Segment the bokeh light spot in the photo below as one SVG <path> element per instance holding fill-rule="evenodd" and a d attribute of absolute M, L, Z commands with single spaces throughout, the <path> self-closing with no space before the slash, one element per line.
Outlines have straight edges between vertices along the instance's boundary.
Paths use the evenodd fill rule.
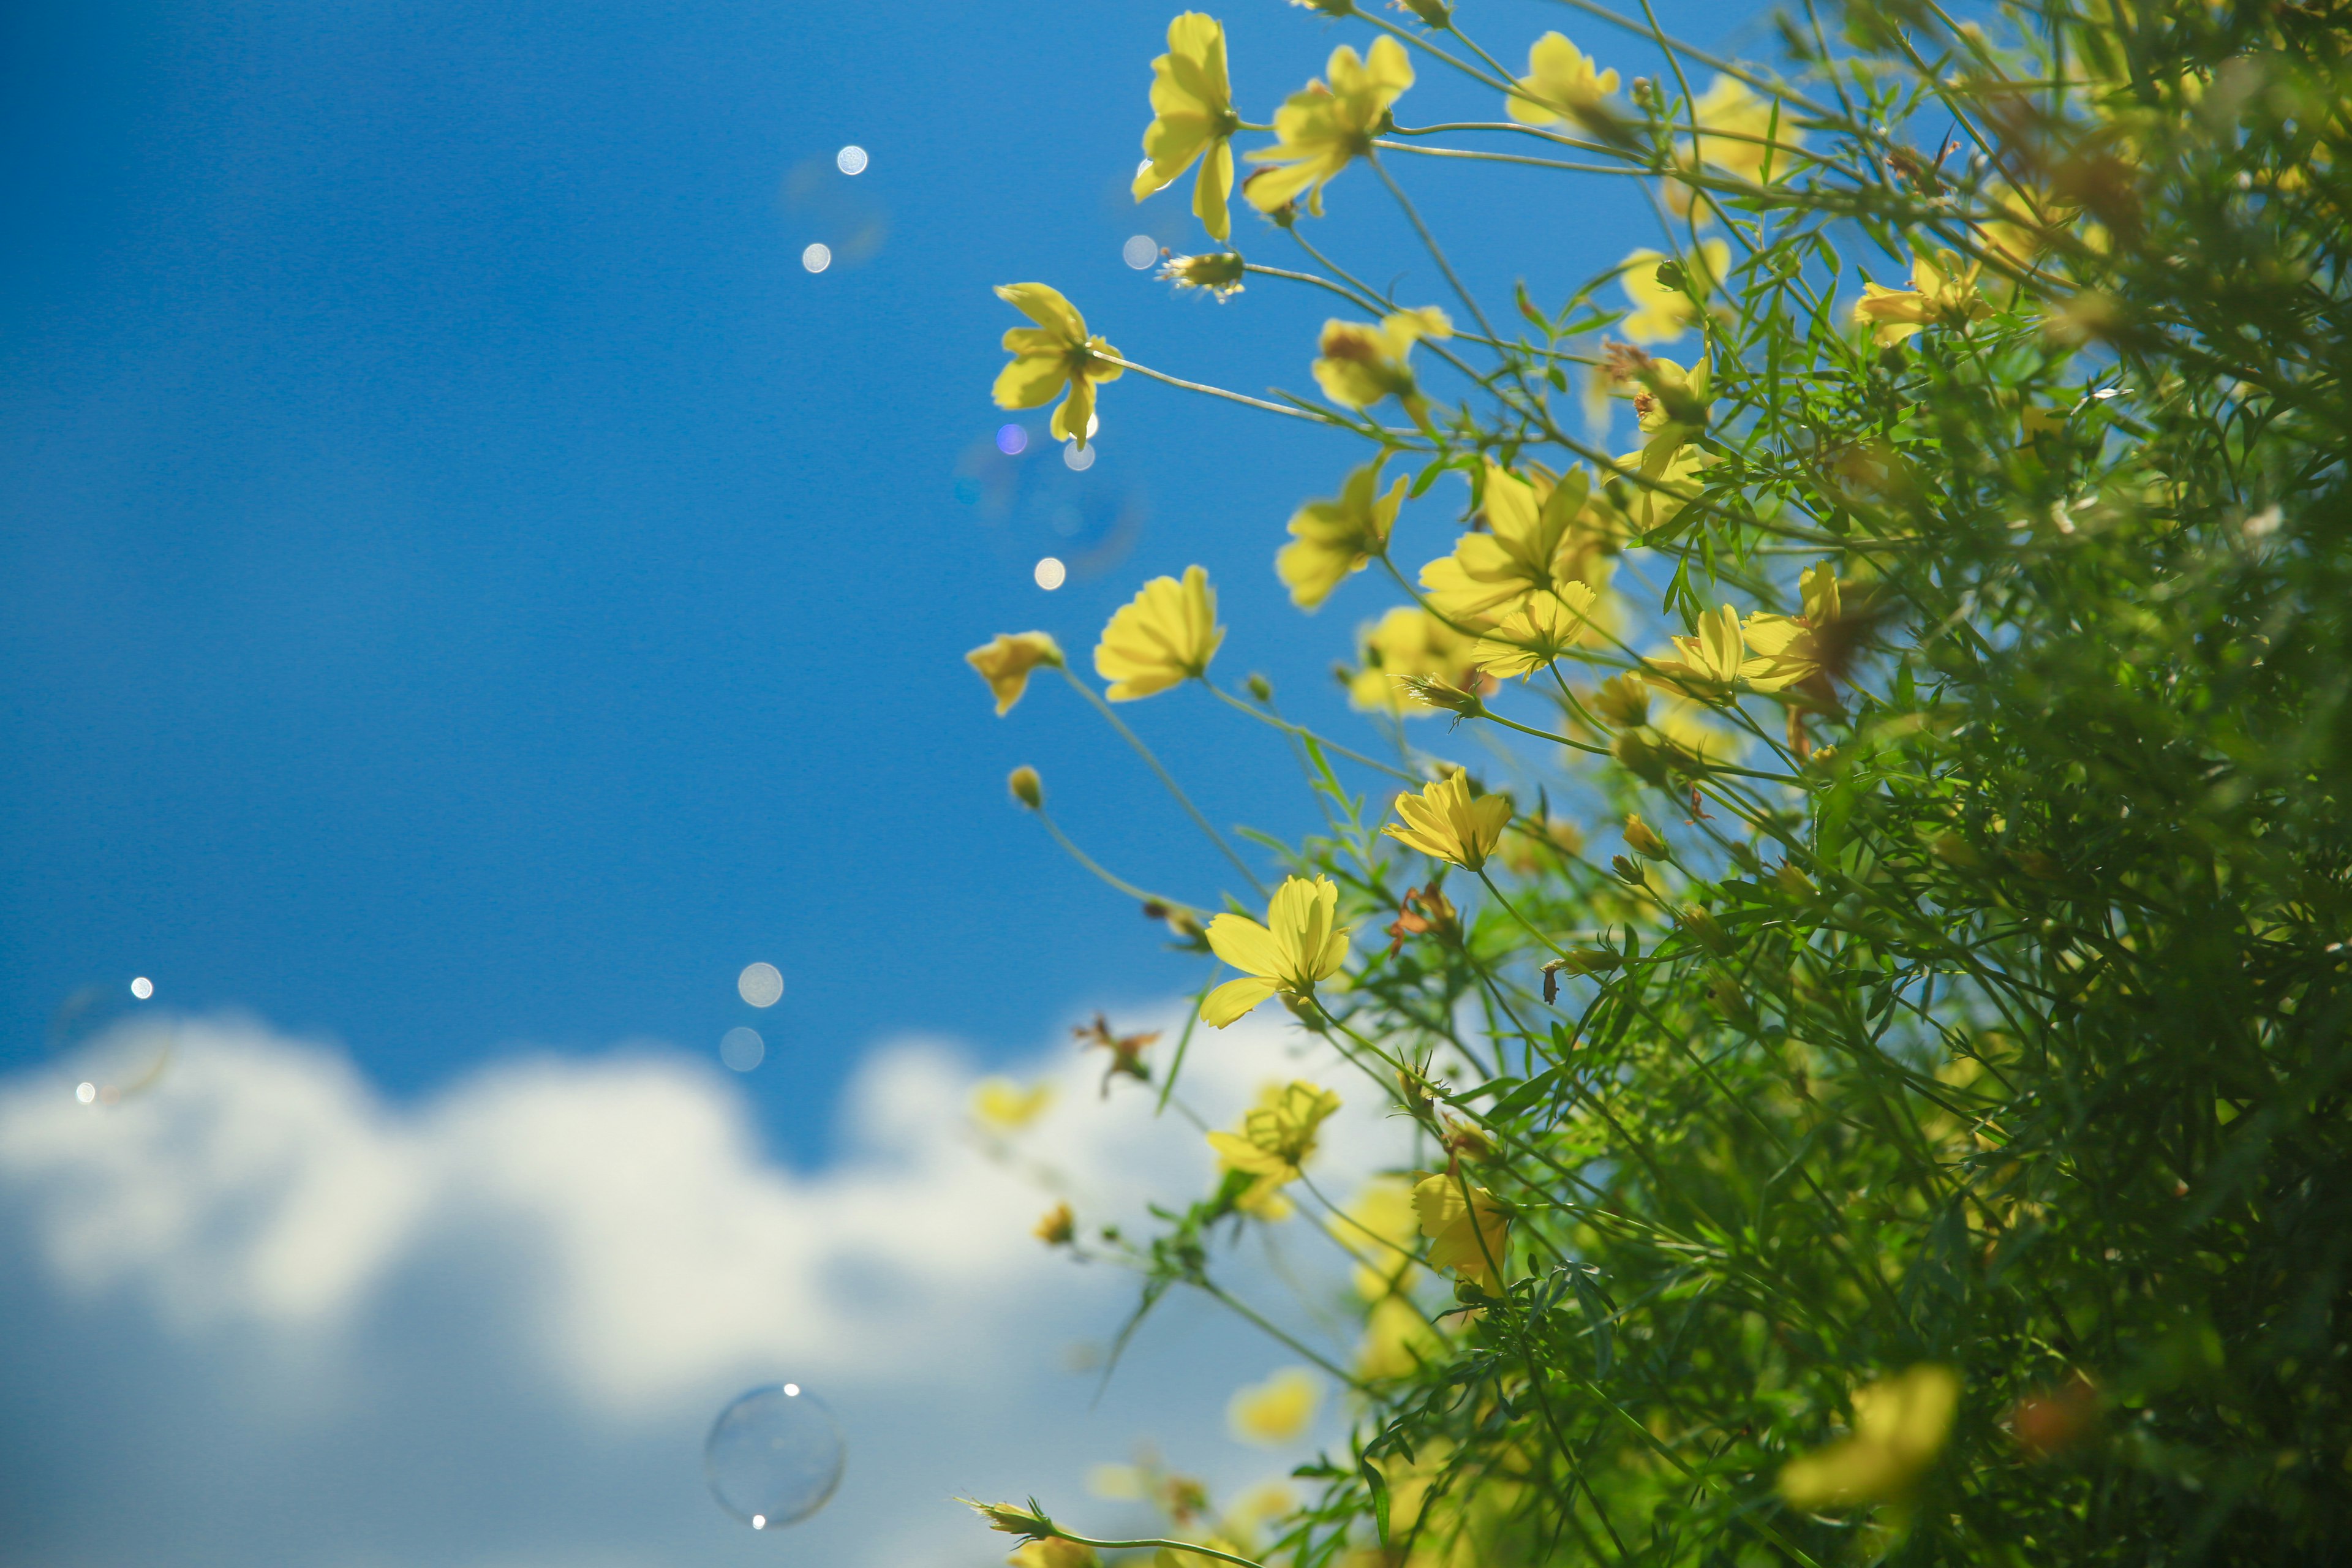
<path fill-rule="evenodd" d="M 75 1096 L 79 1104 L 89 1105 L 94 1103 L 98 1096 L 97 1085 L 89 1081 L 83 1081 L 77 1086 Z"/>
<path fill-rule="evenodd" d="M 1159 256 L 1159 246 L 1150 236 L 1137 234 L 1125 240 L 1121 252 L 1122 258 L 1130 268 L 1140 270 L 1147 269 L 1153 266 Z"/>
<path fill-rule="evenodd" d="M 1097 448 L 1091 445 L 1084 447 L 1079 447 L 1075 441 L 1065 445 L 1063 457 L 1065 464 L 1070 470 L 1082 472 L 1091 468 L 1097 459 Z"/>
<path fill-rule="evenodd" d="M 775 966 L 764 962 L 755 962 L 743 969 L 739 975 L 737 989 L 742 1000 L 752 1007 L 763 1008 L 771 1006 L 780 1000 L 785 989 L 783 977 Z"/>
<path fill-rule="evenodd" d="M 761 1033 L 747 1026 L 740 1026 L 727 1030 L 720 1039 L 719 1053 L 723 1065 L 737 1073 L 747 1073 L 759 1067 L 764 1058 L 765 1044 Z"/>
<path fill-rule="evenodd" d="M 868 167 L 869 160 L 866 151 L 855 143 L 841 147 L 836 155 L 835 163 L 842 174 L 852 176 L 859 174 Z"/>
<path fill-rule="evenodd" d="M 1060 588 L 1066 579 L 1066 570 L 1063 563 L 1055 557 L 1048 556 L 1038 561 L 1034 571 L 1034 581 L 1040 588 L 1049 592 Z"/>
<path fill-rule="evenodd" d="M 152 998 L 154 989 L 152 980 L 144 976 L 133 978 L 130 984 L 131 994 L 136 998 L 142 1001 Z"/>
<path fill-rule="evenodd" d="M 811 274 L 821 273 L 830 266 L 833 258 L 830 248 L 823 243 L 812 243 L 802 252 L 802 265 Z"/>
<path fill-rule="evenodd" d="M 1016 423 L 1003 426 L 996 434 L 995 442 L 998 450 L 1007 456 L 1017 456 L 1025 451 L 1030 440 L 1024 426 Z"/>
<path fill-rule="evenodd" d="M 730 1405 L 716 1420 L 705 1445 L 705 1474 L 714 1496 L 725 1510 L 758 1530 L 786 1526 L 808 1518 L 824 1506 L 839 1485 L 845 1461 L 845 1442 L 837 1422 L 822 1401 L 791 1384 L 754 1389 Z"/>

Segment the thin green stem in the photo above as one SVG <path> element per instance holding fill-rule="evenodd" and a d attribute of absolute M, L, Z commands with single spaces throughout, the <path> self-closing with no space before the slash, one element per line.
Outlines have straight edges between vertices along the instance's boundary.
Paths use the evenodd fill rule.
<path fill-rule="evenodd" d="M 1081 694 L 1147 763 L 1163 785 L 1200 829 L 1239 872 L 1261 899 L 1268 896 L 1266 887 L 1201 812 L 1147 745 L 1100 696 L 1065 665 L 1056 666 L 1072 687 Z"/>

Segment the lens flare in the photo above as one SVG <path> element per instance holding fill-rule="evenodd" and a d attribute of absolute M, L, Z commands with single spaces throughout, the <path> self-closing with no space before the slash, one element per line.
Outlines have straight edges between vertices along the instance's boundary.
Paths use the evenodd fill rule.
<path fill-rule="evenodd" d="M 868 167 L 869 160 L 866 151 L 855 143 L 841 147 L 835 161 L 842 174 L 854 176 L 862 173 Z"/>
<path fill-rule="evenodd" d="M 1160 247 L 1150 237 L 1139 234 L 1131 237 L 1125 241 L 1121 252 L 1122 260 L 1132 269 L 1144 270 L 1152 267 L 1159 258 Z"/>
<path fill-rule="evenodd" d="M 1063 585 L 1066 578 L 1066 570 L 1063 563 L 1055 557 L 1048 556 L 1038 561 L 1034 571 L 1034 578 L 1038 587 L 1049 592 L 1056 590 Z"/>
<path fill-rule="evenodd" d="M 805 270 L 813 274 L 824 272 L 833 260 L 831 249 L 823 243 L 812 243 L 802 252 L 802 264 Z"/>

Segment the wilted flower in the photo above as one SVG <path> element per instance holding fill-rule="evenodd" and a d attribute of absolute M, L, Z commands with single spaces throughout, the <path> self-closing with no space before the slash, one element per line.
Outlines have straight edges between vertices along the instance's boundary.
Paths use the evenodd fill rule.
<path fill-rule="evenodd" d="M 1643 345 L 1677 340 L 1702 319 L 1702 306 L 1692 300 L 1693 291 L 1703 300 L 1727 274 L 1730 255 L 1725 241 L 1710 238 L 1701 243 L 1690 258 L 1674 263 L 1654 249 L 1637 249 L 1627 256 L 1622 266 L 1622 285 L 1637 310 L 1620 323 L 1628 337 Z M 1659 276 L 1670 267 L 1688 283 L 1668 281 Z"/>
<path fill-rule="evenodd" d="M 1018 634 L 1000 634 L 989 644 L 968 652 L 965 658 L 985 680 L 996 700 L 998 716 L 1005 714 L 1024 695 L 1030 673 L 1038 667 L 1061 668 L 1066 660 L 1055 640 L 1047 633 L 1034 631 Z"/>
<path fill-rule="evenodd" d="M 1925 253 L 1916 254 L 1911 274 L 1913 288 L 1897 291 L 1874 283 L 1864 283 L 1864 298 L 1854 306 L 1856 322 L 1874 325 L 1873 339 L 1882 346 L 1901 342 L 1928 324 L 1956 326 L 1990 315 L 1991 306 L 1980 296 L 1976 284 L 1983 263 L 1972 260 L 1963 269 L 1956 254 L 1946 250 L 1933 258 Z"/>
<path fill-rule="evenodd" d="M 1294 540 L 1277 553 L 1276 574 L 1289 587 L 1294 603 L 1303 609 L 1315 610 L 1348 575 L 1363 569 L 1374 556 L 1383 555 L 1409 480 L 1400 476 L 1383 497 L 1378 490 L 1379 469 L 1377 462 L 1352 471 L 1336 500 L 1308 501 L 1298 509 L 1286 526 Z"/>
<path fill-rule="evenodd" d="M 1453 336 L 1449 317 L 1435 306 L 1386 315 L 1378 325 L 1328 320 L 1318 341 L 1318 356 L 1310 368 L 1320 388 L 1334 404 L 1361 411 L 1393 395 L 1417 423 L 1426 420 L 1428 406 L 1408 362 L 1412 345 L 1425 338 L 1441 340 Z"/>
<path fill-rule="evenodd" d="M 1230 912 L 1217 915 L 1206 932 L 1213 952 L 1244 975 L 1216 987 L 1201 1003 L 1200 1016 L 1213 1026 L 1225 1027 L 1276 993 L 1301 999 L 1311 998 L 1316 984 L 1338 973 L 1347 954 L 1349 928 L 1336 926 L 1337 886 L 1326 878 L 1290 878 L 1272 895 L 1265 925 Z"/>
<path fill-rule="evenodd" d="M 1113 614 L 1093 654 L 1096 671 L 1111 683 L 1106 694 L 1111 700 L 1130 700 L 1165 690 L 1188 679 L 1202 678 L 1225 633 L 1216 623 L 1216 597 L 1202 566 L 1188 566 L 1181 581 L 1164 576 L 1150 580 L 1129 603 Z"/>
<path fill-rule="evenodd" d="M 1498 1289 L 1508 1242 L 1509 1211 L 1485 1188 L 1469 1184 L 1455 1175 L 1442 1173 L 1423 1178 L 1414 1185 L 1414 1205 L 1423 1235 L 1432 1239 L 1427 1260 L 1432 1268 L 1450 1270 L 1491 1290 Z"/>
<path fill-rule="evenodd" d="M 1228 1423 L 1234 1436 L 1243 1442 L 1264 1447 L 1280 1447 L 1297 1440 L 1309 1427 L 1319 1404 L 1321 1386 L 1305 1369 L 1294 1367 L 1279 1370 L 1263 1383 L 1237 1390 L 1228 1405 Z"/>
<path fill-rule="evenodd" d="M 1511 119 L 1524 124 L 1541 126 L 1572 121 L 1588 125 L 1611 123 L 1601 106 L 1619 87 L 1619 73 L 1612 68 L 1603 72 L 1560 33 L 1548 31 L 1530 47 L 1528 75 L 1516 79 L 1517 90 L 1507 98 L 1506 109 Z"/>
<path fill-rule="evenodd" d="M 1003 347 L 1016 357 L 998 375 L 992 393 L 997 405 L 1007 409 L 1039 407 L 1067 391 L 1048 425 L 1055 437 L 1086 447 L 1094 421 L 1095 383 L 1118 379 L 1124 370 L 1100 356 L 1118 356 L 1118 351 L 1098 335 L 1089 335 L 1083 317 L 1057 290 L 1038 282 L 999 286 L 995 293 L 1037 323 L 1035 327 L 1009 329 L 1003 337 Z"/>
<path fill-rule="evenodd" d="M 1235 173 L 1229 138 L 1242 124 L 1232 105 L 1222 25 L 1204 14 L 1187 12 L 1171 20 L 1167 32 L 1169 52 L 1152 60 L 1154 79 L 1150 97 L 1155 117 L 1142 137 L 1147 163 L 1136 175 L 1131 188 L 1137 202 L 1171 184 L 1197 157 L 1202 163 L 1194 188 L 1193 211 L 1212 237 L 1223 241 L 1230 234 L 1228 202 Z"/>
<path fill-rule="evenodd" d="M 1509 797 L 1495 794 L 1474 798 L 1466 773 L 1455 773 L 1427 785 L 1419 795 L 1401 795 L 1394 805 L 1402 822 L 1383 827 L 1383 834 L 1423 853 L 1477 872 L 1494 849 L 1514 812 Z"/>
<path fill-rule="evenodd" d="M 1160 1037 L 1159 1031 L 1149 1031 L 1122 1036 L 1114 1033 L 1103 1014 L 1098 1012 L 1091 1025 L 1074 1028 L 1072 1033 L 1084 1048 L 1104 1048 L 1111 1056 L 1102 1080 L 1102 1092 L 1107 1095 L 1111 1077 L 1124 1075 L 1148 1083 L 1151 1075 L 1142 1060 L 1142 1052 Z"/>
<path fill-rule="evenodd" d="M 1251 151 L 1249 162 L 1268 165 L 1244 185 L 1244 197 L 1260 211 L 1272 212 L 1306 195 L 1308 212 L 1321 216 L 1321 187 L 1356 159 L 1371 153 L 1373 139 L 1388 125 L 1391 105 L 1415 79 L 1406 50 L 1392 38 L 1383 36 L 1373 42 L 1367 57 L 1360 58 L 1351 46 L 1337 47 L 1327 61 L 1328 86 L 1318 79 L 1288 98 L 1275 114 L 1276 146 Z"/>
<path fill-rule="evenodd" d="M 1301 1177 L 1304 1163 L 1314 1153 L 1318 1126 L 1340 1107 L 1337 1093 L 1296 1079 L 1287 1085 L 1268 1088 L 1256 1106 L 1245 1112 L 1238 1132 L 1212 1131 L 1205 1135 L 1224 1170 L 1240 1172 L 1255 1178 L 1249 1189 L 1235 1201 L 1238 1207 L 1269 1220 L 1286 1217 L 1290 1211 L 1279 1190 Z"/>
<path fill-rule="evenodd" d="M 1397 919 L 1384 931 L 1391 937 L 1390 954 L 1397 954 L 1409 936 L 1435 933 L 1443 940 L 1458 940 L 1459 931 L 1456 910 L 1443 892 L 1439 883 L 1433 879 L 1425 888 L 1408 890 L 1403 896 Z"/>
<path fill-rule="evenodd" d="M 1807 1510 L 1895 1500 L 1906 1495 L 1942 1451 L 1957 1411 L 1961 1378 L 1951 1367 L 1923 1363 L 1855 1392 L 1853 1436 L 1789 1463 L 1780 1473 L 1780 1490 L 1791 1506 Z"/>

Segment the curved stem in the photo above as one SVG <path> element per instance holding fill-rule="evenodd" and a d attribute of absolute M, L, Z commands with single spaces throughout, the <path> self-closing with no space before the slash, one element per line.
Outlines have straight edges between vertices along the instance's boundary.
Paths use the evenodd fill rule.
<path fill-rule="evenodd" d="M 1474 872 L 1498 904 L 1507 911 L 1521 926 L 1560 958 L 1574 961 L 1570 953 L 1538 928 L 1515 908 L 1482 868 Z"/>
<path fill-rule="evenodd" d="M 1434 237 L 1419 215 L 1417 209 L 1376 155 L 1368 153 L 1363 160 L 1372 168 L 1398 203 L 1449 284 L 1484 331 L 1491 338 L 1497 335 L 1475 299 L 1454 271 Z"/>
<path fill-rule="evenodd" d="M 1064 664 L 1057 667 L 1064 676 L 1140 756 L 1193 822 L 1239 872 L 1261 899 L 1267 897 L 1267 889 L 1195 805 L 1150 750 L 1099 696 Z"/>
<path fill-rule="evenodd" d="M 1085 868 L 1118 890 L 1140 901 L 1190 910 L 1193 907 L 1184 900 L 1167 898 L 1139 888 L 1107 869 L 1078 847 L 1054 821 L 1044 806 L 1031 808 L 1058 845 Z"/>
<path fill-rule="evenodd" d="M 1066 1540 L 1100 1551 L 1115 1551 L 1155 1549 L 1192 1553 L 1215 1559 L 1244 1568 L 1266 1568 L 1254 1560 L 1200 1544 L 1165 1538 L 1154 1538 L 1118 1541 L 1096 1539 L 1076 1535 L 1055 1527 L 1052 1538 Z"/>
<path fill-rule="evenodd" d="M 1212 385 L 1184 380 L 1110 353 L 1095 351 L 1093 358 L 1143 374 L 1148 377 L 1181 389 L 1223 398 L 1260 409 L 1321 423 L 1344 423 L 1328 415 L 1253 397 Z"/>
<path fill-rule="evenodd" d="M 1288 734 L 1310 740 L 1320 747 L 1364 765 L 1417 785 L 1424 782 L 1420 776 L 1339 744 L 1306 728 L 1245 702 L 1202 679 L 1202 684 L 1228 705 Z"/>
<path fill-rule="evenodd" d="M 1635 167 L 1580 163 L 1518 154 L 1419 145 L 1378 138 L 1372 144 L 1378 148 L 1435 157 L 1513 163 L 1578 173 L 1647 178 L 1650 171 Z"/>

